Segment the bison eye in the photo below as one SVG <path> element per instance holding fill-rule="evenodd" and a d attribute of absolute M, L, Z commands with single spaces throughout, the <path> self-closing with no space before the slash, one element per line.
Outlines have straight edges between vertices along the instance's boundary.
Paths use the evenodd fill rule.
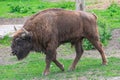
<path fill-rule="evenodd" d="M 18 38 L 16 38 L 15 41 L 17 45 L 21 45 L 22 39 Z"/>

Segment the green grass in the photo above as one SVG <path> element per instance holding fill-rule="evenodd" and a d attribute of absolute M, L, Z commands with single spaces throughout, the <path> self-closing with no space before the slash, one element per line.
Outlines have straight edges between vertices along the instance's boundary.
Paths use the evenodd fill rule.
<path fill-rule="evenodd" d="M 12 40 L 7 34 L 6 37 L 5 35 L 3 39 L 0 39 L 0 44 L 5 46 L 9 46 L 11 44 L 11 40 Z"/>
<path fill-rule="evenodd" d="M 51 70 L 50 74 L 47 76 L 43 76 L 42 73 L 45 67 L 45 65 L 44 56 L 41 54 L 37 54 L 33 53 L 35 54 L 30 54 L 27 58 L 17 63 L 8 65 L 0 65 L 0 80 L 24 80 L 41 79 L 47 79 L 52 80 L 50 79 L 60 80 L 72 78 L 77 79 L 77 78 L 85 76 L 86 77 L 89 79 L 93 80 L 94 78 L 94 80 L 101 76 L 103 77 L 107 77 L 120 76 L 120 61 L 119 63 L 120 59 L 119 58 L 115 58 L 115 57 L 108 58 L 109 62 L 107 66 L 102 66 L 101 63 L 101 59 L 86 58 L 82 58 L 78 64 L 76 70 L 74 71 L 70 71 L 69 73 L 68 69 L 73 60 L 71 59 L 69 59 L 59 58 L 59 60 L 63 65 L 64 63 L 65 71 L 63 72 L 61 72 L 59 68 L 54 64 L 52 62 L 51 66 L 50 70 Z"/>

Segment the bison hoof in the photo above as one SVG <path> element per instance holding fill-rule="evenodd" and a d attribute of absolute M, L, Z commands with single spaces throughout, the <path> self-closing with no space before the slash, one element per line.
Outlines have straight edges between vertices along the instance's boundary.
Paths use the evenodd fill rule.
<path fill-rule="evenodd" d="M 105 61 L 101 63 L 103 64 L 101 65 L 107 65 L 107 61 Z"/>
<path fill-rule="evenodd" d="M 72 71 L 76 69 L 74 67 L 70 67 L 68 71 Z"/>
<path fill-rule="evenodd" d="M 44 71 L 43 76 L 47 76 L 49 73 L 50 72 L 45 72 Z"/>
<path fill-rule="evenodd" d="M 61 69 L 62 71 L 66 71 L 63 69 L 65 68 Z"/>
<path fill-rule="evenodd" d="M 102 63 L 102 65 L 107 65 L 107 63 Z"/>
<path fill-rule="evenodd" d="M 64 70 L 64 66 L 63 64 L 60 68 L 63 72 Z"/>

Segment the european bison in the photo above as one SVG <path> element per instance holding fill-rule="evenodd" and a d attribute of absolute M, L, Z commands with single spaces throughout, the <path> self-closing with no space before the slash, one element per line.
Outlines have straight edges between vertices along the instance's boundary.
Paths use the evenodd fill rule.
<path fill-rule="evenodd" d="M 105 55 L 101 44 L 99 38 L 96 20 L 98 18 L 93 14 L 81 11 L 72 11 L 60 9 L 48 9 L 43 11 L 42 11 L 34 15 L 29 19 L 26 22 L 23 27 L 14 34 L 11 49 L 12 47 L 12 54 L 17 56 L 18 60 L 20 60 L 24 58 L 28 55 L 30 51 L 44 52 L 46 56 L 46 67 L 44 71 L 44 75 L 47 75 L 49 72 L 50 65 L 52 61 L 63 71 L 64 71 L 64 67 L 63 66 L 56 58 L 56 54 L 57 54 L 56 50 L 61 44 L 69 42 L 70 43 L 75 46 L 76 51 L 76 55 L 75 59 L 72 64 L 70 68 L 70 70 L 74 70 L 79 60 L 83 53 L 82 42 L 83 38 L 87 38 L 94 46 L 100 53 L 100 54 L 102 58 L 102 64 L 106 65 L 105 64 L 107 63 Z"/>

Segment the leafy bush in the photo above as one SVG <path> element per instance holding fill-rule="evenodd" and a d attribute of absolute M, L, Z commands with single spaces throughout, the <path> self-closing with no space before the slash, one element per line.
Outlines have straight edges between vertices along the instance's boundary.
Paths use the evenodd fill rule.
<path fill-rule="evenodd" d="M 42 0 L 37 8 L 39 9 L 52 8 L 56 8 L 69 9 L 74 9 L 75 7 L 75 3 L 73 2 L 68 1 L 54 2 L 55 3 L 51 2 L 42 2 Z"/>
<path fill-rule="evenodd" d="M 43 9 L 47 8 L 50 4 L 47 2 L 43 2 L 41 1 L 37 8 L 39 9 Z"/>
<path fill-rule="evenodd" d="M 98 24 L 99 28 L 100 38 L 101 42 L 106 46 L 108 44 L 108 40 L 112 39 L 111 38 L 111 31 L 110 27 L 107 26 L 109 26 L 106 21 L 102 18 L 100 20 L 99 18 Z"/>
<path fill-rule="evenodd" d="M 93 45 L 86 39 L 84 39 L 83 42 L 83 47 L 85 50 L 89 50 L 94 49 Z"/>
<path fill-rule="evenodd" d="M 66 2 L 63 1 L 58 3 L 58 7 L 64 9 L 74 9 L 75 7 L 75 3 L 73 2 L 68 2 L 70 1 Z"/>
<path fill-rule="evenodd" d="M 117 5 L 119 4 L 114 3 L 112 4 L 110 4 L 112 5 L 108 7 L 107 11 L 111 17 L 112 17 L 119 14 L 120 12 L 120 6 Z"/>
<path fill-rule="evenodd" d="M 21 4 L 15 4 L 17 5 L 13 4 L 9 4 L 8 6 L 10 7 L 10 12 L 13 13 L 17 12 L 20 13 L 26 13 L 31 10 L 33 9 L 29 6 Z"/>

